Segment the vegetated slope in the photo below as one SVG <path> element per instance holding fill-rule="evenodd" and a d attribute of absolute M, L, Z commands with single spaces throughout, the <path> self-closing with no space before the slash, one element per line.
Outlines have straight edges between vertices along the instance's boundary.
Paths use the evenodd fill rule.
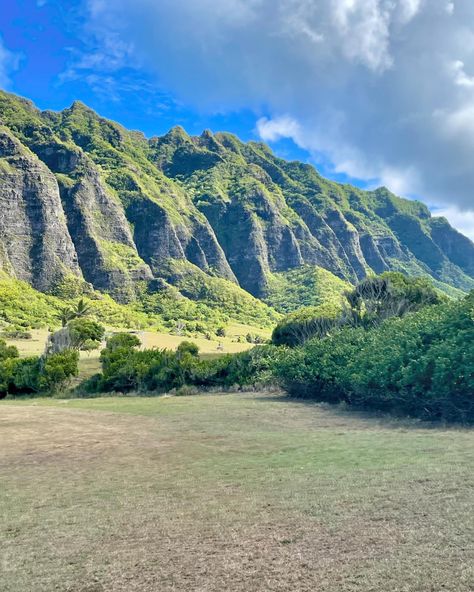
<path fill-rule="evenodd" d="M 267 301 L 283 312 L 299 306 L 300 295 L 306 304 L 318 304 L 326 285 L 343 289 L 344 282 L 355 282 L 369 273 L 396 270 L 431 276 L 442 287 L 450 286 L 466 291 L 474 287 L 474 244 L 452 228 L 444 218 L 432 218 L 425 205 L 398 198 L 384 188 L 369 192 L 325 180 L 310 165 L 278 159 L 264 143 L 243 143 L 230 134 L 205 132 L 199 137 L 190 137 L 179 127 L 162 137 L 149 139 L 102 118 L 78 101 L 63 112 L 39 111 L 29 101 L 0 92 L 0 206 L 4 213 L 0 220 L 0 266 L 11 275 L 44 292 L 59 294 L 88 284 L 122 302 L 145 301 L 148 307 L 173 293 L 222 309 L 235 318 L 270 324 L 276 319 L 273 310 L 255 298 Z M 320 283 L 313 301 L 307 287 Z"/>

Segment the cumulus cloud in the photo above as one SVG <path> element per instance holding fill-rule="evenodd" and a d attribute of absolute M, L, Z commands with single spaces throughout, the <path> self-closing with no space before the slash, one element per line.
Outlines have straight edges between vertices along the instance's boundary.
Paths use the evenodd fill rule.
<path fill-rule="evenodd" d="M 13 71 L 18 67 L 19 57 L 15 53 L 9 51 L 5 46 L 0 35 L 0 88 L 8 88 L 10 85 L 10 76 Z"/>
<path fill-rule="evenodd" d="M 287 136 L 319 158 L 331 161 L 335 170 L 374 183 L 384 183 L 399 193 L 415 195 L 450 211 L 474 211 L 474 168 L 471 163 L 474 144 L 474 2 L 467 0 L 257 0 L 134 0 L 133 4 L 127 0 L 88 0 L 90 12 L 89 26 L 101 43 L 101 61 L 118 57 L 110 48 L 125 47 L 128 58 L 155 72 L 159 81 L 184 101 L 202 110 L 223 111 L 244 108 L 255 109 L 259 134 L 269 142 Z"/>

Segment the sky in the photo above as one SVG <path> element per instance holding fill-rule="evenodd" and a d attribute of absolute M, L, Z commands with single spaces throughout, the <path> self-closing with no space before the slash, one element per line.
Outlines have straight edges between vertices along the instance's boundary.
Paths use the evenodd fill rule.
<path fill-rule="evenodd" d="M 104 116 L 151 136 L 164 133 L 177 123 L 194 135 L 206 129 L 231 131 L 244 140 L 266 140 L 279 156 L 313 163 L 323 175 L 369 189 L 383 184 L 399 195 L 425 201 L 436 215 L 446 215 L 453 225 L 474 239 L 474 1 L 464 0 L 4 0 L 0 13 L 0 87 L 33 100 L 41 109 L 63 109 L 78 98 Z"/>

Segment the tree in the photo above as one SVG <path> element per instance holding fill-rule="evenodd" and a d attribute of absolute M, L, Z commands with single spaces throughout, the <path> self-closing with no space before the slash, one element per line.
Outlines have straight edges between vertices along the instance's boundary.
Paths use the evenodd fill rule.
<path fill-rule="evenodd" d="M 129 349 L 133 349 L 141 345 L 140 339 L 136 335 L 129 333 L 125 332 L 121 332 L 111 335 L 107 340 L 106 346 L 108 350 L 113 351 L 120 348 Z"/>
<path fill-rule="evenodd" d="M 75 319 L 83 318 L 89 314 L 92 308 L 83 300 L 85 299 L 80 299 L 78 303 L 75 308 L 68 307 L 64 308 L 61 312 L 60 318 L 63 327 L 67 326 L 69 322 Z"/>
<path fill-rule="evenodd" d="M 199 347 L 195 343 L 188 341 L 182 341 L 179 345 L 176 351 L 178 358 L 182 358 L 184 355 L 188 354 L 194 357 L 198 357 L 199 353 Z"/>
<path fill-rule="evenodd" d="M 69 322 L 68 326 L 71 348 L 79 351 L 82 350 L 89 351 L 92 349 L 97 349 L 104 337 L 105 331 L 104 327 L 97 322 L 87 319 L 76 318 L 75 320 Z"/>

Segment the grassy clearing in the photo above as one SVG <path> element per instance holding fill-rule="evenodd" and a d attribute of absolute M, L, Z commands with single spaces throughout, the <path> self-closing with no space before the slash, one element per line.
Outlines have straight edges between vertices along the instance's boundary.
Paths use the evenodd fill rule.
<path fill-rule="evenodd" d="M 142 342 L 142 348 L 154 348 L 175 350 L 183 340 L 190 341 L 197 344 L 203 357 L 211 357 L 220 355 L 224 353 L 236 353 L 247 350 L 254 345 L 246 342 L 241 343 L 236 341 L 239 336 L 244 336 L 248 333 L 259 335 L 266 339 L 270 338 L 270 330 L 252 328 L 248 326 L 239 324 L 231 324 L 227 329 L 226 337 L 221 337 L 219 341 L 202 338 L 186 337 L 149 331 L 141 331 L 137 333 Z M 45 329 L 31 330 L 32 338 L 28 340 L 20 339 L 12 340 L 8 338 L 7 343 L 17 347 L 22 357 L 42 355 L 49 332 Z M 91 352 L 81 352 L 79 367 L 80 372 L 79 381 L 87 378 L 100 371 L 99 350 Z M 224 350 L 219 349 L 220 344 Z M 121 329 L 112 329 L 118 331 Z"/>
<path fill-rule="evenodd" d="M 105 398 L 89 400 L 4 402 L 0 405 L 0 480 L 2 592 L 65 590 L 79 592 L 212 591 L 427 592 L 472 590 L 473 529 L 472 500 L 474 457 L 474 436 L 469 430 L 421 427 L 417 424 L 358 417 L 276 396 L 242 395 L 146 398 Z"/>

